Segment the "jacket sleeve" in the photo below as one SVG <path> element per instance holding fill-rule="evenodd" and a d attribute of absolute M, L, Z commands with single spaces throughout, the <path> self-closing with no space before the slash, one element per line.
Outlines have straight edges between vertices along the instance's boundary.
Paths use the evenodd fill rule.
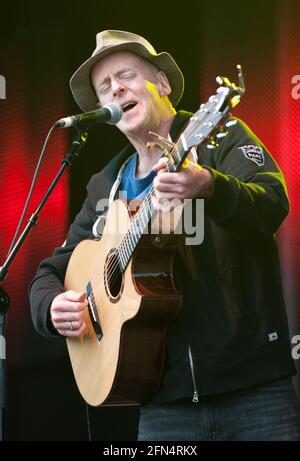
<path fill-rule="evenodd" d="M 206 166 L 214 176 L 214 191 L 211 197 L 206 201 L 205 208 L 206 215 L 213 219 L 216 224 L 236 234 L 254 236 L 258 234 L 267 236 L 276 232 L 289 210 L 289 204 L 286 187 L 283 175 L 275 161 L 263 145 L 244 123 L 238 120 L 236 125 L 230 129 L 230 133 L 215 152 L 213 168 L 210 161 Z"/>
<path fill-rule="evenodd" d="M 42 261 L 38 268 L 34 278 L 30 284 L 29 289 L 29 293 L 32 319 L 36 330 L 43 336 L 54 339 L 61 338 L 51 323 L 50 316 L 50 307 L 53 300 L 56 296 L 64 291 L 64 280 L 68 262 L 75 247 L 81 240 L 91 238 L 93 225 L 97 217 L 88 197 L 87 196 L 81 209 L 70 228 L 64 245 L 55 249 L 53 255 Z"/>

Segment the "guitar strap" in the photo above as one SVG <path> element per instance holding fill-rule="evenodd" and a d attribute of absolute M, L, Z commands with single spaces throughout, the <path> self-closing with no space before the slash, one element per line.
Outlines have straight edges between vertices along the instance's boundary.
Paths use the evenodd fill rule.
<path fill-rule="evenodd" d="M 121 166 L 118 173 L 117 177 L 112 187 L 110 192 L 109 199 L 108 208 L 110 207 L 115 198 L 116 193 L 119 186 L 121 182 L 123 172 L 127 165 L 130 160 L 135 154 L 130 155 Z M 98 217 L 93 226 L 93 235 L 97 240 L 101 239 L 102 236 L 105 223 L 108 209 L 105 211 Z"/>

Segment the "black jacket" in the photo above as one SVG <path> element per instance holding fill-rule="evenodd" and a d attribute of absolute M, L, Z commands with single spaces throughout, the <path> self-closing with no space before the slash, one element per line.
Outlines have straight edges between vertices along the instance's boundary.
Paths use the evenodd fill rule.
<path fill-rule="evenodd" d="M 217 149 L 211 150 L 202 144 L 198 150 L 199 163 L 212 171 L 215 181 L 214 194 L 205 203 L 204 239 L 202 244 L 182 248 L 176 259 L 176 272 L 184 297 L 183 307 L 168 329 L 167 354 L 162 384 L 153 402 L 171 401 L 177 398 L 233 391 L 296 373 L 290 350 L 290 341 L 283 297 L 277 248 L 274 234 L 287 214 L 289 207 L 284 179 L 277 165 L 265 148 L 245 124 L 239 120 Z M 56 295 L 64 291 L 63 285 L 65 273 L 71 253 L 78 242 L 87 238 L 92 238 L 92 227 L 97 219 L 96 206 L 100 199 L 107 198 L 121 166 L 133 151 L 132 146 L 128 146 L 99 173 L 93 176 L 87 186 L 87 196 L 81 210 L 69 230 L 65 247 L 56 248 L 52 256 L 41 263 L 30 286 L 30 298 L 33 322 L 38 332 L 47 337 L 54 338 L 58 337 L 49 320 L 49 306 Z M 171 138 L 176 137 L 191 114 L 179 111 L 171 128 Z"/>

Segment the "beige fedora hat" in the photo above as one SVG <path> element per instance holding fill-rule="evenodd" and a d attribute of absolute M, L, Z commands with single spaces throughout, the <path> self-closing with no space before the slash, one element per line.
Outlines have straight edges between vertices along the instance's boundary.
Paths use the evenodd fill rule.
<path fill-rule="evenodd" d="M 70 85 L 72 93 L 79 107 L 85 112 L 97 109 L 97 98 L 91 82 L 90 74 L 93 66 L 99 60 L 113 52 L 123 50 L 130 51 L 140 56 L 153 64 L 160 70 L 164 71 L 168 78 L 171 88 L 171 93 L 169 97 L 173 105 L 176 106 L 180 100 L 183 93 L 184 85 L 184 81 L 183 74 L 170 54 L 165 52 L 157 53 L 150 43 L 142 37 L 136 34 L 130 32 L 115 30 L 106 30 L 97 34 L 96 39 L 96 48 L 91 57 L 82 64 L 73 75 L 70 80 Z"/>

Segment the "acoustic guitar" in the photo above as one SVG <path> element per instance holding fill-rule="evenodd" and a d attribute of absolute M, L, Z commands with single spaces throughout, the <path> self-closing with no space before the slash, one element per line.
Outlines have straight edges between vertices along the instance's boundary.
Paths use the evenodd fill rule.
<path fill-rule="evenodd" d="M 180 222 L 183 207 L 177 206 L 168 212 L 169 220 L 162 219 L 162 214 L 155 212 L 152 204 L 153 186 L 138 208 L 133 211 L 126 201 L 115 200 L 109 208 L 101 240 L 84 240 L 77 245 L 70 259 L 65 278 L 65 290 L 87 291 L 88 307 L 85 313 L 86 329 L 79 338 L 67 338 L 67 345 L 74 374 L 80 393 L 89 404 L 95 406 L 101 405 L 142 404 L 149 400 L 158 389 L 162 376 L 166 344 L 166 330 L 170 322 L 179 312 L 183 296 L 178 292 L 173 271 L 173 264 L 179 236 L 175 231 Z M 155 141 L 168 156 L 167 171 L 179 170 L 189 151 L 203 142 L 209 142 L 213 148 L 220 138 L 229 133 L 224 130 L 235 121 L 228 119 L 230 111 L 239 101 L 244 91 L 241 70 L 238 76 L 242 85 L 238 87 L 226 78 L 219 77 L 217 92 L 193 115 L 175 144 L 153 134 Z M 173 222 L 169 232 L 165 232 L 163 222 Z"/>

